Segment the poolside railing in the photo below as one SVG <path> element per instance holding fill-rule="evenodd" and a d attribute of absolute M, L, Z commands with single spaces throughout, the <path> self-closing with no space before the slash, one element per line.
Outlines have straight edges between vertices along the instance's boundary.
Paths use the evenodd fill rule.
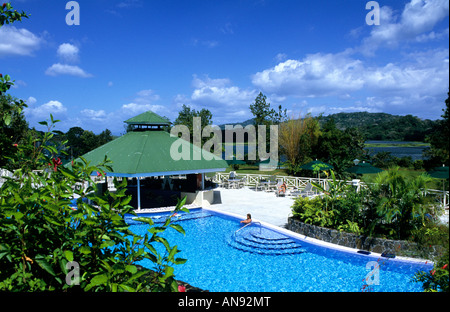
<path fill-rule="evenodd" d="M 313 182 L 325 187 L 325 183 L 333 180 L 329 179 L 322 179 L 306 177 L 283 176 L 279 176 L 267 174 L 248 174 L 236 173 L 236 177 L 245 180 L 244 186 L 258 187 L 262 182 L 267 181 L 273 176 L 277 182 L 286 183 L 287 188 L 303 189 L 307 184 Z M 213 179 L 213 181 L 219 184 L 223 183 L 228 182 L 229 178 L 229 173 L 217 172 Z M 345 181 L 351 185 L 352 181 Z"/>
<path fill-rule="evenodd" d="M 255 190 L 262 184 L 260 183 L 274 177 L 277 182 L 285 182 L 288 189 L 301 189 L 305 188 L 307 184 L 313 182 L 318 184 L 325 188 L 326 183 L 333 180 L 329 179 L 321 179 L 308 177 L 281 176 L 266 174 L 256 174 L 236 173 L 235 178 L 242 178 L 242 185 L 255 188 Z M 436 198 L 436 202 L 439 203 L 440 208 L 445 210 L 445 213 L 448 214 L 449 206 L 449 191 L 430 189 L 426 192 Z M 229 173 L 217 172 L 212 181 L 221 185 L 227 183 L 229 178 Z M 367 186 L 363 181 L 357 181 L 357 186 L 361 188 L 366 188 Z M 345 181 L 347 184 L 356 186 L 355 180 L 351 181 Z"/>

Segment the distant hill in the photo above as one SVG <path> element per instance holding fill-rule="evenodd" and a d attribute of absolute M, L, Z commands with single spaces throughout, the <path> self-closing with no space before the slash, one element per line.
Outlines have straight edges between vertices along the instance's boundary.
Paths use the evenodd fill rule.
<path fill-rule="evenodd" d="M 423 142 L 425 138 L 431 131 L 436 122 L 428 119 L 423 119 L 410 115 L 402 116 L 383 113 L 353 112 L 355 113 L 339 113 L 321 117 L 319 122 L 322 125 L 333 118 L 338 129 L 344 130 L 348 128 L 358 128 L 367 140 L 384 140 L 407 141 L 418 141 Z M 234 125 L 240 124 L 244 127 L 249 124 L 253 124 L 253 118 L 243 122 L 231 123 L 227 124 Z M 224 131 L 225 125 L 218 126 Z"/>
<path fill-rule="evenodd" d="M 225 130 L 225 125 L 235 126 L 236 125 L 242 125 L 240 126 L 245 127 L 250 124 L 254 124 L 254 119 L 249 119 L 243 122 L 229 123 L 228 123 L 221 125 L 219 125 L 219 127 L 221 130 Z"/>
<path fill-rule="evenodd" d="M 354 112 L 356 113 L 339 113 L 322 117 L 319 123 L 323 124 L 333 118 L 337 127 L 342 130 L 353 127 L 359 129 L 366 138 L 368 140 L 386 140 L 409 141 L 424 141 L 426 137 L 431 131 L 436 122 L 428 119 L 424 120 L 412 115 L 401 116 L 382 113 Z"/>

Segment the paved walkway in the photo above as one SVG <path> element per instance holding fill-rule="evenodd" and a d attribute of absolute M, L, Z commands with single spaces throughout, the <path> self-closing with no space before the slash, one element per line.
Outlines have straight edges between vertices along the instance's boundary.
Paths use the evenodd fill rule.
<path fill-rule="evenodd" d="M 220 195 L 221 203 L 211 205 L 210 208 L 240 215 L 245 219 L 247 213 L 251 213 L 253 221 L 263 221 L 276 226 L 284 227 L 287 223 L 288 216 L 291 214 L 291 207 L 294 201 L 292 196 L 278 197 L 277 198 L 274 192 L 256 191 L 246 188 L 238 189 L 231 189 L 217 188 L 213 191 L 220 191 Z"/>

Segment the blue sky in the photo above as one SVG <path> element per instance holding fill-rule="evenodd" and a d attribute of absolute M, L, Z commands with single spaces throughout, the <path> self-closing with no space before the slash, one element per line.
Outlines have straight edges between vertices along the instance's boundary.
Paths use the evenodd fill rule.
<path fill-rule="evenodd" d="M 421 118 L 440 119 L 449 87 L 449 0 L 378 1 L 380 8 L 380 25 L 366 25 L 367 1 L 351 0 L 286 1 L 280 0 L 172 1 L 120 0 L 80 0 L 80 25 L 66 25 L 66 1 L 18 0 L 11 2 L 16 9 L 31 14 L 28 20 L 0 28 L 0 72 L 11 76 L 16 82 L 11 94 L 27 101 L 26 117 L 30 125 L 39 128 L 38 121 L 49 119 L 50 112 L 62 122 L 57 127 L 64 132 L 75 125 L 98 133 L 107 128 L 117 135 L 124 132 L 123 121 L 144 111 L 151 110 L 174 121 L 183 103 L 195 109 L 207 108 L 212 112 L 214 124 L 241 122 L 252 117 L 249 107 L 259 92 L 263 92 L 274 108 L 281 104 L 291 117 L 357 111 L 380 112 L 402 115 L 411 114 Z"/>

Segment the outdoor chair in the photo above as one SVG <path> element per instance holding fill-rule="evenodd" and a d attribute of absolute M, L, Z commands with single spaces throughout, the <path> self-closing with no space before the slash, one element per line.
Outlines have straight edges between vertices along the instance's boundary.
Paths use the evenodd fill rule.
<path fill-rule="evenodd" d="M 246 177 L 243 177 L 238 183 L 238 188 L 243 188 L 245 186 L 246 182 Z"/>
<path fill-rule="evenodd" d="M 313 190 L 313 185 L 311 183 L 307 183 L 307 184 L 303 190 L 299 191 L 295 191 L 290 193 L 290 195 L 295 196 L 301 196 L 303 197 L 311 195 L 314 193 Z"/>
<path fill-rule="evenodd" d="M 273 191 L 277 191 L 278 189 L 277 185 L 278 183 L 275 175 L 274 177 L 273 175 L 269 177 L 268 182 L 266 185 L 266 191 L 268 192 Z"/>

